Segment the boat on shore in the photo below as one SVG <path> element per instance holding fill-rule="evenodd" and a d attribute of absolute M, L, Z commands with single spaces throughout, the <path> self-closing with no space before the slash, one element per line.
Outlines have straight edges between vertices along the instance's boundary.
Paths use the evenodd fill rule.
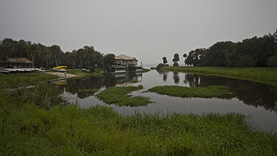
<path fill-rule="evenodd" d="M 58 67 L 53 67 L 52 70 L 58 72 L 66 72 L 66 70 L 67 66 L 56 66 Z"/>
<path fill-rule="evenodd" d="M 45 71 L 40 69 L 40 68 L 0 68 L 0 73 L 4 73 L 6 74 L 13 73 L 17 73 L 32 72 L 41 72 Z"/>

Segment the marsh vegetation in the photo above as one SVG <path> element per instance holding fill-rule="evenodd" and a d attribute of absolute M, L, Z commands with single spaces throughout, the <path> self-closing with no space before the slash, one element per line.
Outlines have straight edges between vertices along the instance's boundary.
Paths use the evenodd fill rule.
<path fill-rule="evenodd" d="M 148 90 L 148 91 L 153 92 L 160 94 L 172 96 L 181 97 L 191 98 L 192 97 L 208 98 L 219 97 L 224 97 L 224 96 L 232 94 L 229 90 L 229 88 L 224 86 L 208 86 L 204 88 L 191 87 L 173 86 L 157 86 Z"/>
<path fill-rule="evenodd" d="M 35 83 L 36 87 L 28 89 L 23 87 L 33 83 L 26 79 L 20 79 L 22 77 L 26 75 L 15 75 L 21 80 L 23 88 L 18 90 L 0 90 L 0 153 L 3 155 L 32 155 L 35 153 L 38 155 L 277 155 L 277 137 L 276 133 L 265 133 L 261 131 L 254 131 L 249 127 L 246 116 L 240 114 L 230 113 L 223 114 L 219 113 L 207 113 L 200 115 L 194 114 L 162 113 L 146 114 L 136 113 L 130 116 L 125 116 L 106 106 L 94 106 L 87 109 L 82 109 L 77 105 L 66 105 L 65 101 L 59 96 L 67 86 L 58 86 L 41 83 L 41 81 L 47 82 L 52 76 Z M 76 84 L 75 89 L 81 93 L 94 92 L 101 88 L 100 82 L 106 82 L 108 87 L 96 96 L 106 92 L 110 96 L 116 93 L 120 94 L 114 99 L 125 99 L 130 101 L 137 96 L 130 93 L 143 90 L 143 86 L 114 87 L 113 79 L 109 81 L 104 77 L 95 77 L 90 80 L 96 84 L 93 87 L 89 85 L 90 79 L 83 79 L 84 83 L 76 79 L 69 80 L 69 85 Z M 218 87 L 229 92 L 230 88 Z M 178 83 L 183 82 L 180 77 Z M 86 88 L 83 86 L 90 86 L 91 88 Z M 76 86 L 84 87 L 78 89 Z M 35 75 L 30 75 L 30 77 L 35 77 Z M 139 82 L 146 86 L 143 82 Z M 2 85 L 2 89 L 6 87 Z"/>
<path fill-rule="evenodd" d="M 108 88 L 100 93 L 96 95 L 99 99 L 104 101 L 106 103 L 111 104 L 115 104 L 121 106 L 142 106 L 151 103 L 151 102 L 149 99 L 149 98 L 138 96 L 132 97 L 134 96 L 129 95 L 127 95 L 133 91 L 135 91 L 143 89 L 143 86 L 139 85 L 141 86 L 134 87 L 136 86 L 120 87 L 114 87 Z"/>
<path fill-rule="evenodd" d="M 162 116 L 158 115 L 142 115 L 138 114 L 128 117 L 124 117 L 119 115 L 110 108 L 97 106 L 87 109 L 81 109 L 76 106 L 58 106 L 54 107 L 49 110 L 39 108 L 31 103 L 26 103 L 16 109 L 10 109 L 4 113 L 6 118 L 2 114 L 1 131 L 1 147 L 0 152 L 4 155 L 31 155 L 35 153 L 41 155 L 141 155 L 230 155 L 256 155 L 275 155 L 277 151 L 276 146 L 276 135 L 272 134 L 266 134 L 250 131 L 244 121 L 244 116 L 232 114 L 223 115 L 215 114 L 209 114 L 200 116 L 191 114 L 187 115 L 183 115 L 175 114 Z"/>

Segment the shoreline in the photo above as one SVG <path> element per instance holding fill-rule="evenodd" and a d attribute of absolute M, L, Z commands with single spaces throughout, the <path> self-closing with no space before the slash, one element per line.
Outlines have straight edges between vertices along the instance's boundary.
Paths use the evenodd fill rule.
<path fill-rule="evenodd" d="M 177 66 L 179 67 L 167 66 L 169 67 L 164 67 L 160 70 L 168 71 L 185 72 L 189 73 L 193 73 L 203 75 L 208 75 L 217 76 L 236 79 L 245 80 L 261 83 L 270 85 L 277 86 L 277 68 L 255 67 L 243 68 L 231 67 L 233 68 L 223 67 L 191 67 Z"/>
<path fill-rule="evenodd" d="M 45 74 L 48 74 L 58 76 L 60 78 L 64 78 L 64 73 L 62 72 L 45 72 Z M 66 78 L 70 78 L 78 76 L 77 75 L 66 73 Z"/>

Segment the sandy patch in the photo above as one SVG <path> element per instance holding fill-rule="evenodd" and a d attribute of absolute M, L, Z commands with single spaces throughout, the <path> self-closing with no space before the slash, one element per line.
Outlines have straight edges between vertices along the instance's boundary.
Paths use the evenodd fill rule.
<path fill-rule="evenodd" d="M 44 72 L 47 74 L 55 75 L 61 78 L 64 78 L 65 76 L 65 74 L 62 72 Z M 77 75 L 70 74 L 66 73 L 66 79 L 67 78 L 69 78 L 77 76 Z"/>

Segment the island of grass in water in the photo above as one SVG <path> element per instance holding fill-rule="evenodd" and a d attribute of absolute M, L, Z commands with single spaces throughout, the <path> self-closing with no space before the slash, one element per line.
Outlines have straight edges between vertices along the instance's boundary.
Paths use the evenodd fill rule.
<path fill-rule="evenodd" d="M 96 95 L 99 99 L 104 101 L 105 103 L 110 104 L 115 104 L 121 106 L 141 106 L 146 105 L 150 103 L 153 103 L 146 97 L 136 96 L 134 97 L 130 95 L 126 95 L 133 91 L 135 91 L 143 89 L 143 86 L 139 85 L 141 86 L 134 87 L 136 86 L 120 87 L 114 87 L 108 88 L 100 93 Z"/>
<path fill-rule="evenodd" d="M 224 96 L 232 94 L 229 90 L 229 88 L 224 86 L 208 86 L 204 88 L 191 87 L 173 86 L 157 86 L 148 90 L 148 91 L 153 92 L 164 95 L 168 95 L 171 96 L 188 98 L 190 97 L 209 98 L 217 97 L 218 98 L 224 97 Z"/>

